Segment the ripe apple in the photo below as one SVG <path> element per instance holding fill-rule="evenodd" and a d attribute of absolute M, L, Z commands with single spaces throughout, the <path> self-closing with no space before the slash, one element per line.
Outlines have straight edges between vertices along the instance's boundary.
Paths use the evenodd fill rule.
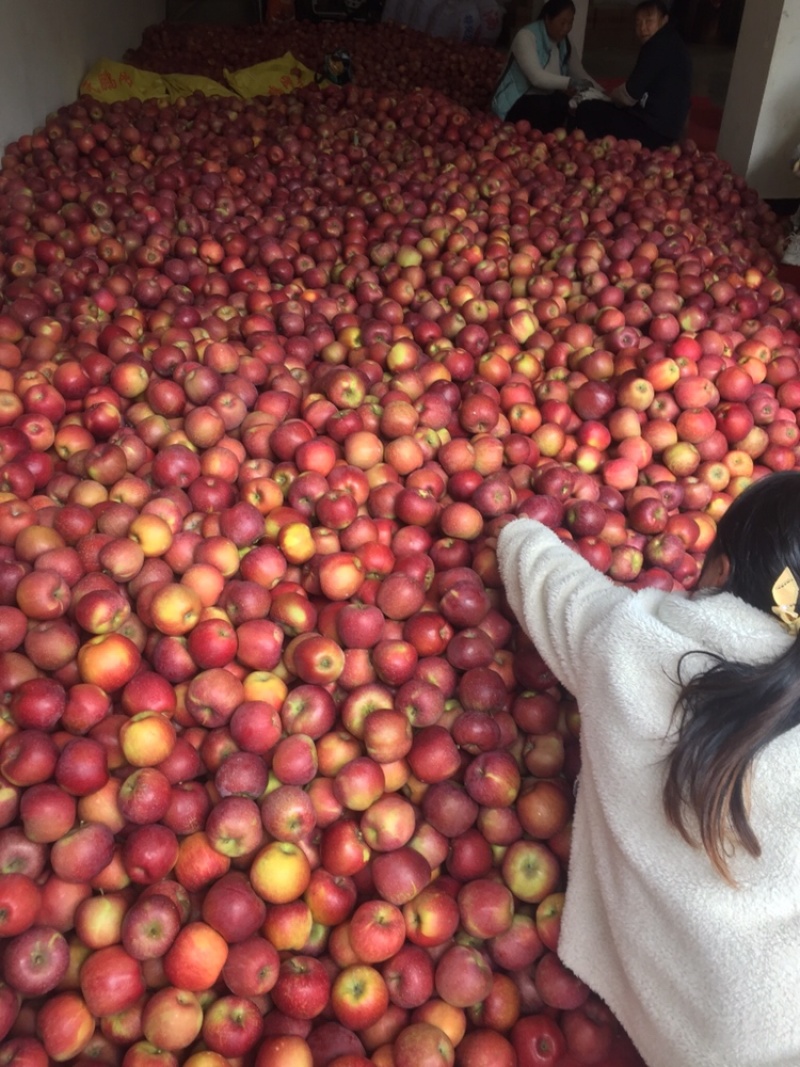
<path fill-rule="evenodd" d="M 121 944 L 132 958 L 139 960 L 162 958 L 177 936 L 181 923 L 181 913 L 173 900 L 164 894 L 155 893 L 146 897 L 140 896 L 127 910 L 121 926 Z"/>
<path fill-rule="evenodd" d="M 180 1051 L 189 1047 L 201 1032 L 203 1021 L 203 1009 L 195 993 L 182 988 L 167 986 L 154 991 L 146 1000 L 142 1015 L 142 1027 L 146 1040 L 157 1049 L 168 1051 Z"/>
<path fill-rule="evenodd" d="M 121 937 L 122 925 L 130 903 L 130 897 L 123 890 L 90 896 L 81 901 L 76 908 L 74 919 L 75 923 L 75 930 L 83 944 L 92 949 L 104 948 L 119 943 Z"/>
<path fill-rule="evenodd" d="M 524 783 L 516 804 L 516 810 L 523 829 L 532 837 L 538 839 L 548 839 L 560 831 L 566 824 L 571 816 L 572 804 L 570 794 L 561 787 L 558 779 L 539 779 Z"/>
<path fill-rule="evenodd" d="M 402 913 L 398 907 L 384 900 L 368 900 L 360 903 L 351 916 L 348 929 L 350 944 L 358 960 L 365 963 L 376 963 L 389 959 L 399 951 L 405 939 L 405 923 Z"/>
<path fill-rule="evenodd" d="M 245 796 L 224 796 L 209 810 L 205 823 L 205 833 L 210 846 L 222 855 L 231 858 L 253 855 L 262 841 L 262 824 L 259 809 L 255 800 Z"/>
<path fill-rule="evenodd" d="M 468 1033 L 456 1049 L 456 1067 L 515 1067 L 517 1060 L 516 1052 L 508 1039 L 493 1029 L 477 1029 Z"/>
<path fill-rule="evenodd" d="M 262 823 L 274 839 L 296 843 L 307 837 L 313 830 L 316 824 L 316 817 L 311 799 L 306 791 L 298 786 L 282 784 L 267 794 L 261 802 L 260 808 Z"/>
<path fill-rule="evenodd" d="M 283 961 L 278 972 L 277 980 L 271 990 L 271 998 L 277 1009 L 292 1017 L 302 1019 L 314 1019 L 323 1011 L 331 994 L 331 983 L 329 975 L 321 962 L 311 957 L 297 955 Z"/>
<path fill-rule="evenodd" d="M 591 994 L 581 1007 L 564 1011 L 560 1018 L 560 1024 L 566 1041 L 568 1052 L 582 1063 L 600 1063 L 610 1054 L 615 1036 L 616 1025 L 613 1015 L 605 1004 L 595 994 Z"/>
<path fill-rule="evenodd" d="M 213 847 L 206 833 L 202 831 L 197 831 L 182 839 L 178 849 L 178 856 L 174 863 L 174 877 L 187 892 L 197 891 L 219 878 L 229 870 L 231 859 Z"/>
<path fill-rule="evenodd" d="M 514 899 L 509 889 L 500 882 L 490 879 L 475 879 L 462 887 L 459 891 L 457 900 L 463 928 L 473 937 L 484 940 L 499 936 L 510 928 L 514 913 Z"/>
<path fill-rule="evenodd" d="M 255 1067 L 313 1067 L 313 1059 L 310 1047 L 304 1038 L 298 1035 L 287 1034 L 267 1037 L 260 1043 L 255 1062 Z"/>
<path fill-rule="evenodd" d="M 22 873 L 9 872 L 0 874 L 0 937 L 9 938 L 22 934 L 34 924 L 41 904 L 41 893 L 34 880 Z"/>
<path fill-rule="evenodd" d="M 519 1067 L 556 1067 L 566 1051 L 566 1042 L 562 1031 L 554 1020 L 543 1014 L 536 1014 L 521 1017 L 512 1028 L 510 1039 L 516 1053 Z"/>
<path fill-rule="evenodd" d="M 502 872 L 504 881 L 515 897 L 529 903 L 537 903 L 555 890 L 561 876 L 560 866 L 554 854 L 541 842 L 521 840 L 511 844 L 504 855 L 502 863 Z"/>
<path fill-rule="evenodd" d="M 227 874 L 211 885 L 207 890 L 202 903 L 202 919 L 223 936 L 229 946 L 246 939 L 255 934 L 263 924 L 266 913 L 266 904 L 256 893 L 243 873 L 236 871 Z"/>
<path fill-rule="evenodd" d="M 570 971 L 565 966 L 554 952 L 548 951 L 537 962 L 535 972 L 536 987 L 547 1006 L 563 1009 L 578 1008 L 585 1002 L 589 994 L 589 988 Z"/>
<path fill-rule="evenodd" d="M 221 975 L 229 990 L 236 996 L 257 997 L 269 992 L 277 980 L 279 968 L 279 958 L 276 949 L 264 937 L 252 936 L 231 946 Z"/>
<path fill-rule="evenodd" d="M 536 930 L 542 942 L 549 950 L 556 951 L 560 932 L 561 917 L 563 910 L 565 898 L 565 893 L 553 893 L 544 898 L 537 906 L 535 916 Z"/>
<path fill-rule="evenodd" d="M 87 822 L 77 827 L 53 844 L 50 854 L 50 860 L 54 873 L 64 880 L 77 883 L 87 883 L 97 876 L 111 861 L 114 853 L 115 842 L 113 833 L 108 827 L 100 823 Z"/>
<path fill-rule="evenodd" d="M 376 890 L 385 901 L 400 907 L 413 899 L 430 883 L 432 872 L 428 860 L 420 853 L 409 846 L 405 846 L 374 856 L 371 866 L 372 879 Z"/>
<path fill-rule="evenodd" d="M 168 827 L 159 823 L 135 827 L 126 838 L 122 847 L 122 861 L 125 871 L 132 882 L 143 885 L 149 885 L 166 877 L 176 864 L 179 856 L 179 844 L 175 833 Z"/>
<path fill-rule="evenodd" d="M 78 993 L 69 991 L 60 993 L 50 997 L 40 1007 L 36 1020 L 37 1033 L 50 1059 L 57 1062 L 63 1062 L 79 1055 L 88 1044 L 95 1029 L 95 1020 L 87 1006 Z"/>
<path fill-rule="evenodd" d="M 7 943 L 3 963 L 3 979 L 13 988 L 24 996 L 39 996 L 53 990 L 66 974 L 69 964 L 69 947 L 62 933 L 51 927 L 37 925 L 29 927 Z"/>
<path fill-rule="evenodd" d="M 404 1009 L 415 1008 L 429 1000 L 434 991 L 434 966 L 430 954 L 420 947 L 406 944 L 393 957 L 385 962 L 381 970 L 392 1003 Z"/>
<path fill-rule="evenodd" d="M 193 921 L 182 927 L 163 959 L 164 973 L 168 981 L 179 989 L 197 992 L 211 988 L 220 976 L 228 954 L 228 947 L 222 935 L 205 922 Z"/>
<path fill-rule="evenodd" d="M 435 986 L 438 996 L 447 1003 L 455 1007 L 464 1008 L 484 1000 L 491 990 L 492 974 L 488 958 L 481 952 L 466 945 L 453 945 L 446 950 L 437 963 L 435 973 Z"/>
<path fill-rule="evenodd" d="M 310 880 L 311 872 L 309 861 L 302 849 L 295 842 L 273 841 L 266 845 L 256 854 L 251 865 L 249 877 L 253 888 L 263 900 L 273 904 L 287 903 L 301 897 L 307 888 Z"/>
<path fill-rule="evenodd" d="M 385 794 L 373 803 L 362 815 L 359 826 L 363 839 L 370 848 L 378 852 L 392 852 L 411 842 L 417 827 L 417 815 L 414 805 L 404 797 L 394 792 Z M 382 862 L 378 868 L 383 871 L 386 867 Z M 414 849 L 421 853 L 422 849 Z M 398 886 L 400 892 L 405 891 Z"/>
<path fill-rule="evenodd" d="M 263 1030 L 263 1018 L 258 1006 L 249 998 L 229 995 L 218 997 L 205 1011 L 201 1033 L 202 1039 L 211 1051 L 223 1057 L 234 1057 L 246 1055 L 258 1042 Z"/>
<path fill-rule="evenodd" d="M 97 949 L 84 961 L 80 971 L 80 989 L 86 1005 L 94 1016 L 101 1017 L 122 1012 L 131 1007 L 145 992 L 145 984 L 139 962 L 127 953 L 121 945 L 113 945 Z"/>
<path fill-rule="evenodd" d="M 398 1034 L 393 1046 L 393 1054 L 396 1067 L 450 1067 L 455 1063 L 455 1049 L 452 1041 L 439 1027 L 427 1022 L 415 1022 L 407 1026 Z"/>
<path fill-rule="evenodd" d="M 389 1003 L 389 993 L 384 979 L 378 970 L 366 964 L 359 963 L 343 968 L 334 980 L 330 990 L 330 1003 L 336 1017 L 341 1024 L 349 1029 L 360 1031 L 374 1024 L 385 1012 Z"/>

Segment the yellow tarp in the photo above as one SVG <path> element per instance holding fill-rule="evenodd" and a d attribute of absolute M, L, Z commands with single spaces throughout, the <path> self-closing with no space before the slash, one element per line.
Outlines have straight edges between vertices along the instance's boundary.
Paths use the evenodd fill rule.
<path fill-rule="evenodd" d="M 314 81 L 316 75 L 288 52 L 282 57 L 233 72 L 224 71 L 228 85 L 201 76 L 178 74 L 163 75 L 106 59 L 99 60 L 90 70 L 81 83 L 80 94 L 90 96 L 102 102 L 111 103 L 132 98 L 145 99 L 158 98 L 172 100 L 198 92 L 208 96 L 239 96 L 248 99 L 258 96 L 278 95 L 291 92 Z"/>
<path fill-rule="evenodd" d="M 197 75 L 169 74 L 163 76 L 168 92 L 170 100 L 189 96 L 195 92 L 199 92 L 207 96 L 239 97 L 239 95 L 235 90 L 212 79 Z"/>
<path fill-rule="evenodd" d="M 229 85 L 243 97 L 248 99 L 258 96 L 278 95 L 291 92 L 297 88 L 307 85 L 314 81 L 316 74 L 296 59 L 291 52 L 287 52 L 282 57 L 234 72 L 225 71 L 225 77 Z"/>
<path fill-rule="evenodd" d="M 83 80 L 79 91 L 81 95 L 88 95 L 103 102 L 112 103 L 133 98 L 141 99 L 168 98 L 168 91 L 164 78 L 159 74 L 107 59 L 101 59 L 92 67 Z"/>

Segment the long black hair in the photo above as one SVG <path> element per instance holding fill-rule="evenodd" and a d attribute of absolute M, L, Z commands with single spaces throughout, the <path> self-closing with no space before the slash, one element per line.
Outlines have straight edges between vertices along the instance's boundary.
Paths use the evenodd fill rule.
<path fill-rule="evenodd" d="M 718 873 L 732 883 L 728 858 L 738 846 L 756 858 L 762 851 L 749 819 L 749 779 L 755 759 L 771 742 L 800 723 L 800 643 L 796 639 L 784 653 L 768 664 L 756 665 L 718 660 L 708 670 L 684 682 L 682 661 L 678 677 L 682 687 L 676 709 L 679 739 L 667 760 L 667 774 L 663 797 L 666 816 L 687 841 L 703 846 Z M 800 584 L 800 471 L 774 473 L 755 482 L 736 498 L 721 519 L 704 567 L 708 568 L 727 560 L 728 572 L 719 590 L 730 592 L 751 605 L 771 615 L 774 602 L 771 588 L 787 566 Z"/>

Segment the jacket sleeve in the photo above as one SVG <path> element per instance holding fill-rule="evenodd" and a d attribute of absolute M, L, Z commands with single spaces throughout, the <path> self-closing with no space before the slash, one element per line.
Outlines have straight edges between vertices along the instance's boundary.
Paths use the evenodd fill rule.
<path fill-rule="evenodd" d="M 588 73 L 584 67 L 581 59 L 577 52 L 577 50 L 573 48 L 570 55 L 568 65 L 569 76 L 578 81 L 586 80 L 592 83 L 595 88 L 602 91 L 602 86 Z"/>
<path fill-rule="evenodd" d="M 569 84 L 569 76 L 551 73 L 543 69 L 538 57 L 535 38 L 529 29 L 523 28 L 514 37 L 511 50 L 515 60 L 530 83 L 538 89 L 549 91 L 567 91 Z"/>
<path fill-rule="evenodd" d="M 595 569 L 574 550 L 560 540 L 552 530 L 531 519 L 518 519 L 502 527 L 497 547 L 500 570 L 509 605 L 548 666 L 570 692 L 577 693 L 583 668 L 593 652 L 611 611 L 634 595 L 632 591 L 619 586 Z"/>
<path fill-rule="evenodd" d="M 645 43 L 640 50 L 633 70 L 624 84 L 627 92 L 636 103 L 647 93 L 660 73 L 666 59 L 664 47 L 653 47 L 652 40 Z"/>

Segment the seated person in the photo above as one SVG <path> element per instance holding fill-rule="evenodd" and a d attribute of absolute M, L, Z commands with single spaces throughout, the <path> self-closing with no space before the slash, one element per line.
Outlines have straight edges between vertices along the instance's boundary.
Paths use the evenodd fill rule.
<path fill-rule="evenodd" d="M 538 19 L 519 30 L 512 43 L 510 56 L 502 74 L 492 102 L 492 109 L 500 118 L 513 122 L 525 119 L 534 127 L 547 133 L 566 124 L 572 117 L 569 107 L 570 94 L 594 86 L 571 47 L 568 37 L 574 21 L 575 7 L 573 0 L 547 0 Z"/>
<path fill-rule="evenodd" d="M 618 138 L 639 140 L 645 147 L 654 148 L 674 143 L 682 136 L 690 108 L 692 71 L 688 48 L 670 22 L 668 11 L 662 0 L 643 0 L 635 7 L 635 28 L 641 46 L 634 69 L 625 83 L 611 92 L 611 101 L 588 100 L 577 107 L 575 123 L 590 140 L 610 134 Z"/>

